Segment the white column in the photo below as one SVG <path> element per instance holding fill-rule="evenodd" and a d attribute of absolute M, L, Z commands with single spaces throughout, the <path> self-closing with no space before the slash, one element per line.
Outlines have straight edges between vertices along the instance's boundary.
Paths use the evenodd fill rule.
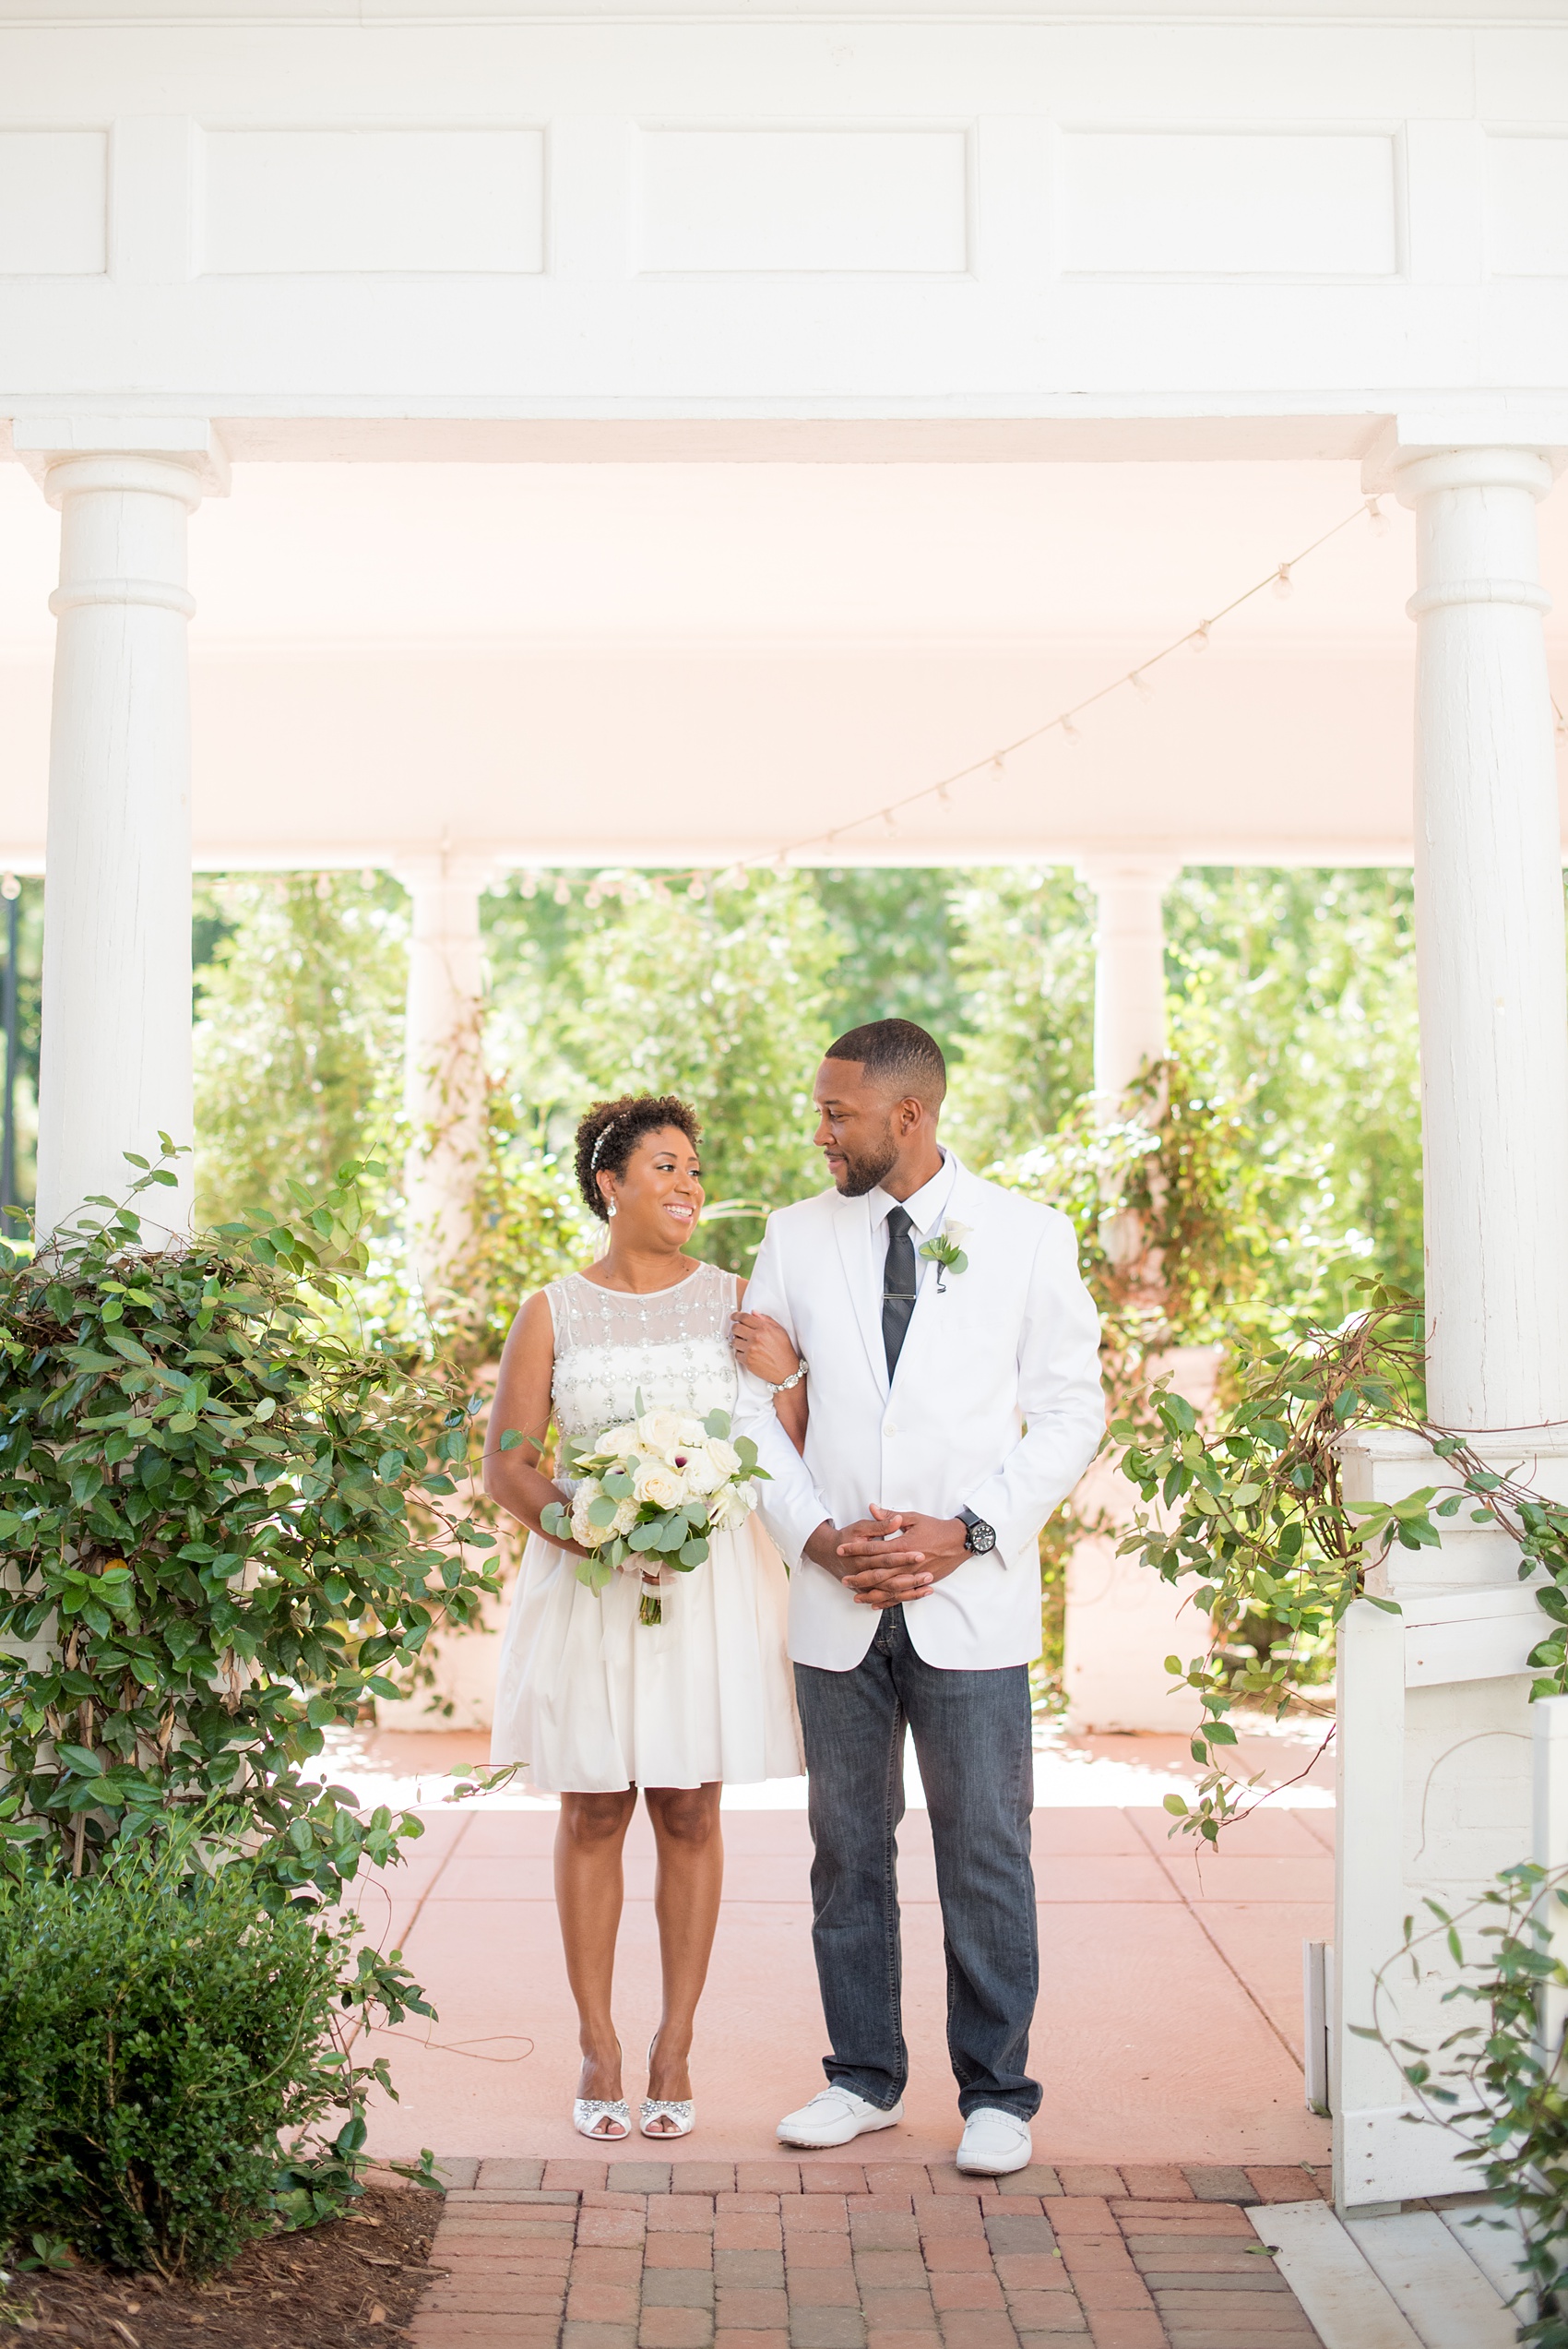
<path fill-rule="evenodd" d="M 124 1151 L 156 1157 L 160 1128 L 178 1143 L 192 1143 L 190 746 L 186 625 L 194 606 L 186 586 L 186 524 L 218 461 L 210 447 L 168 451 L 50 446 L 45 432 L 18 426 L 17 444 L 62 516 L 60 584 L 50 603 L 57 618 L 48 812 L 38 1160 L 38 1218 L 41 1234 L 71 1218 L 89 1195 L 123 1196 L 130 1176 Z M 187 1226 L 191 1203 L 190 1160 L 179 1162 L 180 1189 L 152 1194 L 152 1215 L 172 1230 Z"/>
<path fill-rule="evenodd" d="M 1067 1567 L 1064 1684 L 1075 1728 L 1188 1733 L 1200 1716 L 1192 1692 L 1174 1687 L 1165 1660 L 1175 1651 L 1186 1661 L 1207 1642 L 1206 1621 L 1184 1604 L 1193 1581 L 1173 1588 L 1135 1560 L 1117 1556 L 1117 1535 L 1132 1520 L 1136 1497 L 1113 1461 L 1102 1459 L 1090 1467 L 1075 1498 L 1087 1515 L 1105 1514 L 1118 1532 L 1080 1542 Z M 1097 896 L 1094 1090 L 1098 1116 L 1106 1125 L 1123 1119 L 1127 1090 L 1145 1065 L 1161 1060 L 1167 1050 L 1162 900 L 1180 868 L 1173 861 L 1132 857 L 1091 861 L 1079 866 L 1080 876 Z M 1178 1388 L 1201 1407 L 1213 1392 L 1215 1349 L 1181 1349 L 1158 1366 L 1171 1369 Z M 1131 1265 L 1142 1251 L 1141 1220 L 1134 1210 L 1105 1217 L 1101 1234 L 1114 1263 Z"/>
<path fill-rule="evenodd" d="M 1079 865 L 1079 876 L 1097 897 L 1094 1057 L 1094 1088 L 1108 1122 L 1119 1116 L 1123 1096 L 1144 1063 L 1162 1059 L 1168 1050 L 1164 968 L 1163 895 L 1181 868 L 1173 862 L 1130 858 L 1090 861 Z"/>
<path fill-rule="evenodd" d="M 482 1046 L 484 982 L 480 927 L 480 900 L 492 868 L 481 859 L 435 853 L 400 864 L 397 876 L 411 894 L 412 913 L 405 1049 L 405 1108 L 411 1136 L 406 1167 L 409 1231 L 428 1301 L 437 1303 L 446 1267 L 459 1254 L 471 1228 L 474 1187 L 482 1155 L 485 1077 Z"/>
<path fill-rule="evenodd" d="M 1467 1434 L 1480 1458 L 1560 1500 L 1568 1493 L 1568 1032 L 1561 841 L 1534 511 L 1554 477 L 1550 457 L 1531 447 L 1434 446 L 1425 431 L 1390 436 L 1363 476 L 1369 490 L 1393 491 L 1417 516 L 1415 819 L 1417 924 L 1423 1097 L 1429 1413 Z M 1427 1944 L 1419 1982 L 1395 1965 L 1404 1921 L 1431 1897 L 1456 1911 L 1501 1868 L 1530 1857 L 1531 1712 L 1525 1660 L 1546 1621 L 1520 1600 L 1515 1545 L 1465 1509 L 1445 1523 L 1441 1549 L 1394 1550 L 1367 1578 L 1371 1596 L 1397 1603 L 1399 1616 L 1356 1606 L 1341 1627 L 1339 1688 L 1340 1857 L 1336 1888 L 1335 2190 L 1342 2210 L 1461 2189 L 1449 2138 L 1407 2121 L 1408 2093 L 1388 2058 L 1354 2033 L 1371 2020 L 1373 1975 L 1384 1966 L 1384 2022 L 1402 2039 L 1435 2045 L 1453 2024 L 1442 1948 Z M 1346 1498 L 1388 1501 L 1451 1480 L 1420 1437 L 1373 1429 L 1344 1441 Z"/>
<path fill-rule="evenodd" d="M 1396 495 L 1418 515 L 1418 590 L 1407 607 L 1418 624 L 1416 759 L 1416 901 L 1422 1071 L 1430 1411 L 1438 1423 L 1467 1430 L 1537 1426 L 1568 1418 L 1568 1029 L 1560 812 L 1541 616 L 1550 602 L 1538 579 L 1535 507 L 1554 478 L 1550 459 L 1529 449 L 1468 448 L 1412 457 L 1395 471 Z"/>

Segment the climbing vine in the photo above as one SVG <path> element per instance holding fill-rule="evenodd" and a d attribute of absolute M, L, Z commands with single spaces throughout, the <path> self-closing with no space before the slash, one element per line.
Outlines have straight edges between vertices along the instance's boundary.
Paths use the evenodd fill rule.
<path fill-rule="evenodd" d="M 1402 1950 L 1374 1978 L 1372 2026 L 1350 2026 L 1356 2035 L 1384 2045 L 1427 2115 L 1463 2140 L 1458 2156 L 1494 2205 L 1515 2214 L 1524 2239 L 1520 2289 L 1515 2299 L 1520 2341 L 1541 2349 L 1568 2349 L 1568 2088 L 1561 2045 L 1548 2042 L 1543 2010 L 1549 1992 L 1568 1993 L 1568 1969 L 1553 1953 L 1552 1913 L 1568 1906 L 1565 1873 L 1523 1862 L 1503 1871 L 1468 1906 L 1455 1914 L 1428 1897 L 1425 1919 L 1406 1918 Z M 1441 2000 L 1480 2009 L 1483 2020 L 1456 2027 L 1433 2049 L 1402 2037 L 1391 2026 L 1389 1973 L 1406 1962 L 1417 1985 L 1431 1971 L 1434 1942 L 1457 1973 Z M 1498 2224 L 1488 2213 L 1476 2213 L 1469 2224 Z M 1465 1934 L 1487 1946 L 1472 1956 Z"/>
<path fill-rule="evenodd" d="M 1535 1593 L 1549 1627 L 1531 1654 L 1532 1698 L 1568 1692 L 1568 1508 L 1541 1498 L 1512 1473 L 1491 1467 L 1462 1437 L 1432 1425 L 1426 1415 L 1420 1300 L 1366 1277 L 1351 1283 L 1360 1305 L 1337 1328 L 1313 1327 L 1291 1343 L 1238 1350 L 1235 1401 L 1206 1428 L 1184 1397 L 1158 1389 L 1144 1408 L 1112 1422 L 1109 1441 L 1125 1448 L 1122 1465 L 1145 1504 L 1120 1546 L 1172 1583 L 1196 1575 L 1193 1606 L 1215 1628 L 1253 1613 L 1284 1627 L 1281 1644 L 1239 1669 L 1220 1663 L 1213 1639 L 1206 1654 L 1168 1667 L 1199 1695 L 1203 1713 L 1191 1749 L 1204 1772 L 1194 1805 L 1172 1794 L 1165 1804 L 1185 1830 L 1211 1843 L 1247 1804 L 1231 1759 L 1238 1734 L 1228 1717 L 1239 1699 L 1278 1714 L 1293 1699 L 1302 1656 L 1331 1631 L 1360 1595 L 1396 1615 L 1398 1607 L 1367 1582 L 1396 1545 L 1413 1550 L 1441 1544 L 1441 1523 L 1467 1508 L 1474 1522 L 1492 1521 L 1518 1545 L 1520 1580 L 1538 1578 Z M 1424 1438 L 1447 1478 L 1392 1503 L 1346 1499 L 1341 1448 L 1352 1429 L 1399 1427 Z"/>

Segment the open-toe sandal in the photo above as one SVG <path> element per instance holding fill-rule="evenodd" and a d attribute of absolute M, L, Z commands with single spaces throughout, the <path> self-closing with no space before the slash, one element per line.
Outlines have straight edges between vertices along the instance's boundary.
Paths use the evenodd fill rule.
<path fill-rule="evenodd" d="M 600 2142 L 620 2141 L 631 2134 L 629 2105 L 625 2099 L 609 2100 L 579 2099 L 574 2101 L 573 2113 L 574 2127 L 580 2135 Z M 600 2125 L 605 2122 L 612 2124 L 607 2128 Z"/>
<path fill-rule="evenodd" d="M 639 2127 L 642 2134 L 656 2140 L 682 2137 L 691 2133 L 695 2123 L 693 2100 L 658 2100 L 645 2097 L 641 2105 Z M 671 2125 L 656 2128 L 650 2125 L 657 2120 Z"/>

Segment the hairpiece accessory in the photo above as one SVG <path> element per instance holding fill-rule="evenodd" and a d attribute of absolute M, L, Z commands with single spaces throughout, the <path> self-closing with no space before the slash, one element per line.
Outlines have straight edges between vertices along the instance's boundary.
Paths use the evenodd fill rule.
<path fill-rule="evenodd" d="M 612 1117 L 601 1129 L 596 1139 L 590 1158 L 589 1174 L 597 1170 L 601 1153 L 609 1137 L 620 1120 Z"/>

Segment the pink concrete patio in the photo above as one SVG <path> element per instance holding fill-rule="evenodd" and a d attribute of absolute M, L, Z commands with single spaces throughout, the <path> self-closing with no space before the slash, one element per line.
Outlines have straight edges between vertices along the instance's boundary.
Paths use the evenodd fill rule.
<path fill-rule="evenodd" d="M 1170 1836 L 1158 1788 L 1192 1778 L 1183 1741 L 1150 1737 L 1060 1741 L 1040 1761 L 1034 1826 L 1043 1973 L 1032 2061 L 1046 2088 L 1035 2144 L 1042 2164 L 1326 2164 L 1328 2126 L 1304 2109 L 1301 2066 L 1301 1944 L 1332 1936 L 1332 1811 L 1324 1806 L 1322 1760 L 1301 1789 L 1231 1831 L 1220 1854 L 1202 1860 Z M 452 1808 L 428 1780 L 417 1789 L 427 1830 L 405 1866 L 365 1890 L 361 1910 L 377 1940 L 401 1948 L 440 2014 L 383 2037 L 401 2100 L 375 2113 L 373 2150 L 399 2157 L 429 2145 L 442 2157 L 566 2159 L 588 2152 L 569 2124 L 577 2048 L 550 1891 L 553 1806 L 516 1797 Z M 775 2120 L 819 2086 L 823 2033 L 809 1941 L 809 1840 L 802 1808 L 726 1808 L 727 1893 L 694 2063 L 698 2127 L 682 2154 L 719 2164 L 775 2159 Z M 944 1983 L 928 1820 L 912 1807 L 902 1832 L 907 2028 L 913 2065 L 904 2123 L 874 2140 L 879 2163 L 950 2164 L 957 2123 L 944 2038 Z M 642 2093 L 641 2057 L 659 2009 L 650 1834 L 641 1813 L 631 1833 L 617 1983 L 628 2095 Z M 1296 1775 L 1312 1747 L 1299 1740 L 1260 1741 L 1249 1759 L 1279 1782 Z M 401 1769 L 449 1763 L 456 1738 L 398 1740 Z M 1106 1800 L 1131 1783 L 1137 1799 Z"/>

